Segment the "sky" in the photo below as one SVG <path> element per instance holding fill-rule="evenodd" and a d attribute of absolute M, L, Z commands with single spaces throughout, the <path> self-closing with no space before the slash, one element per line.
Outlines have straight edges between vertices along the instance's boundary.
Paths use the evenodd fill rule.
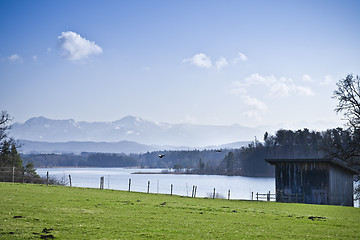
<path fill-rule="evenodd" d="M 305 1 L 230 1 L 76 1 L 34 1 L 0 0 L 0 110 L 5 110 L 14 118 L 14 122 L 23 122 L 32 117 L 43 116 L 53 119 L 74 119 L 78 121 L 115 121 L 127 115 L 131 115 L 158 122 L 222 125 L 265 126 L 323 128 L 342 126 L 345 122 L 334 111 L 337 101 L 331 98 L 337 82 L 348 74 L 360 74 L 360 13 L 360 1 Z"/>

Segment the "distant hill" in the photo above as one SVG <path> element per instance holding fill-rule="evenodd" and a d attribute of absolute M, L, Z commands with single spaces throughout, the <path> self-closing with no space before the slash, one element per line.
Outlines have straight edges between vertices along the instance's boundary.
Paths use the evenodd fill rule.
<path fill-rule="evenodd" d="M 148 151 L 152 151 L 159 150 L 155 147 L 151 146 L 128 141 L 114 142 L 78 142 L 74 141 L 66 142 L 43 142 L 37 141 L 19 140 L 17 141 L 21 147 L 19 150 L 22 153 L 72 153 L 79 154 L 82 152 L 91 152 L 114 153 L 124 153 L 128 154 L 133 153 L 143 153 Z"/>
<path fill-rule="evenodd" d="M 120 148 L 125 145 L 133 145 L 137 143 L 136 149 L 155 149 L 145 145 L 202 147 L 207 146 L 217 146 L 228 143 L 253 140 L 255 136 L 262 136 L 264 131 L 254 128 L 244 127 L 239 125 L 223 126 L 206 125 L 184 124 L 174 124 L 153 122 L 137 117 L 131 116 L 127 116 L 119 120 L 111 122 L 94 122 L 76 121 L 72 119 L 66 120 L 54 120 L 43 117 L 38 117 L 32 118 L 23 123 L 16 123 L 12 125 L 11 134 L 13 138 L 25 140 L 29 141 L 57 143 L 57 149 L 61 149 L 61 144 L 69 149 L 74 146 L 90 146 L 92 142 L 97 142 L 96 146 L 102 146 L 101 150 L 109 147 L 109 149 Z M 87 142 L 88 143 L 76 143 L 74 142 Z M 36 143 L 31 143 L 34 148 Z M 69 143 L 63 144 L 66 142 L 73 142 Z"/>
<path fill-rule="evenodd" d="M 20 146 L 19 151 L 26 154 L 33 153 L 72 153 L 79 154 L 82 152 L 90 152 L 113 153 L 123 153 L 127 154 L 134 153 L 143 153 L 155 151 L 170 150 L 190 150 L 195 148 L 183 146 L 157 145 L 147 145 L 129 141 L 111 142 L 89 142 L 91 141 L 83 142 L 72 141 L 68 142 L 45 142 L 35 141 L 21 140 L 17 140 Z M 233 143 L 216 146 L 208 146 L 195 149 L 226 149 L 239 148 L 246 145 L 250 142 L 236 142 L 238 143 Z"/>

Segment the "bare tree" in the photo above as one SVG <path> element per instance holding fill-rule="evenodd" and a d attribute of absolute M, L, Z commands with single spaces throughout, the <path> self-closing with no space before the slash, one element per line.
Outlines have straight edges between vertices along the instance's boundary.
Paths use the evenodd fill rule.
<path fill-rule="evenodd" d="M 335 110 L 338 113 L 343 113 L 345 118 L 348 123 L 348 136 L 346 136 L 346 140 L 334 144 L 335 150 L 343 159 L 340 159 L 348 163 L 347 164 L 359 171 L 360 169 L 360 80 L 359 76 L 354 77 L 352 74 L 348 74 L 344 79 L 340 79 L 337 85 L 337 90 L 335 90 L 332 97 L 338 100 L 338 104 Z M 356 188 L 357 199 L 360 199 L 360 184 Z M 360 181 L 360 175 L 357 176 L 357 181 Z"/>
<path fill-rule="evenodd" d="M 349 129 L 348 130 L 349 132 L 348 141 L 340 146 L 336 146 L 339 150 L 343 152 L 344 157 L 349 158 L 350 162 L 354 162 L 355 158 L 360 158 L 360 80 L 359 76 L 354 77 L 351 73 L 344 78 L 345 79 L 340 79 L 337 85 L 337 90 L 334 90 L 333 97 L 339 101 L 335 109 L 336 113 L 343 113 L 345 118 L 347 121 Z M 356 159 L 357 165 L 360 165 L 358 159 Z"/>
<path fill-rule="evenodd" d="M 345 79 L 340 79 L 337 85 L 338 89 L 334 91 L 333 98 L 337 99 L 339 102 L 335 110 L 338 113 L 343 113 L 350 127 L 354 131 L 360 129 L 360 80 L 359 76 L 354 77 L 351 73 L 344 78 Z"/>

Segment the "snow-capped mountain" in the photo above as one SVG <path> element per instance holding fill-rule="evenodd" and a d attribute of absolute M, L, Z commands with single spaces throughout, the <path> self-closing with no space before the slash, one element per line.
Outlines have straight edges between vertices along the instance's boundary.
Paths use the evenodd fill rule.
<path fill-rule="evenodd" d="M 94 122 L 76 121 L 72 119 L 66 120 L 54 120 L 43 117 L 38 117 L 32 118 L 23 123 L 16 123 L 12 125 L 11 134 L 12 138 L 31 141 L 54 142 L 84 141 L 103 142 L 108 142 L 131 141 L 144 144 L 171 145 L 176 146 L 194 146 L 198 147 L 202 146 L 226 144 L 231 142 L 250 141 L 254 139 L 254 136 L 263 136 L 263 131 L 258 129 L 245 127 L 239 125 L 223 126 L 184 124 L 174 124 L 153 122 L 137 117 L 131 116 L 127 116 L 119 120 L 111 122 Z"/>

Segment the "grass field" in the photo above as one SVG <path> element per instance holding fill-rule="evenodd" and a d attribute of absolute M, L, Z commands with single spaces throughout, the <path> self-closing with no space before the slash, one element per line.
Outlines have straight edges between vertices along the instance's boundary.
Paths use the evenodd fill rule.
<path fill-rule="evenodd" d="M 243 239 L 259 238 L 282 239 L 360 239 L 360 209 L 349 207 L 313 205 L 301 204 L 288 204 L 271 202 L 242 201 L 218 199 L 206 199 L 108 190 L 25 184 L 0 183 L 0 238 L 5 239 L 101 239 L 145 239 L 149 238 L 158 239 Z"/>

